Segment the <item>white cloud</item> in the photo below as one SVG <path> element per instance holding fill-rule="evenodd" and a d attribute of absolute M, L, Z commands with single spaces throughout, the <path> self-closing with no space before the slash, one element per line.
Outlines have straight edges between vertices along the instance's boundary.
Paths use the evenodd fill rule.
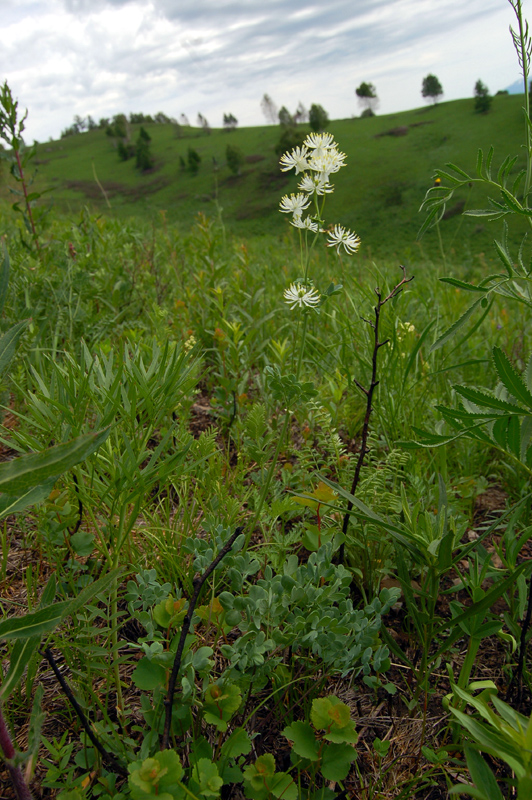
<path fill-rule="evenodd" d="M 320 102 L 334 119 L 358 112 L 354 90 L 362 80 L 372 81 L 377 87 L 381 114 L 421 105 L 420 84 L 427 71 L 439 75 L 447 99 L 471 95 L 474 82 L 480 77 L 493 92 L 513 82 L 520 75 L 508 28 L 515 20 L 510 4 L 496 0 L 335 0 L 326 3 L 303 0 L 155 0 L 3 0 L 3 23 L 0 35 L 0 80 L 7 79 L 21 106 L 30 108 L 27 126 L 29 137 L 44 139 L 70 124 L 74 115 L 108 116 L 122 111 L 165 112 L 173 117 L 185 112 L 193 120 L 201 110 L 213 125 L 221 124 L 222 113 L 232 111 L 243 124 L 263 124 L 259 100 L 267 91 L 279 105 L 295 108 L 298 102 Z"/>

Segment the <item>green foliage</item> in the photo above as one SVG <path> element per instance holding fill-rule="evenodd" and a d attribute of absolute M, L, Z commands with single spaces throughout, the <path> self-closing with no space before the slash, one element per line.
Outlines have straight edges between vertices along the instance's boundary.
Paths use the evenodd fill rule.
<path fill-rule="evenodd" d="M 226 148 L 226 162 L 231 172 L 235 175 L 239 175 L 241 171 L 241 168 L 245 160 L 244 154 L 242 152 L 238 147 L 228 144 Z"/>
<path fill-rule="evenodd" d="M 195 176 L 199 170 L 199 166 L 201 162 L 201 158 L 198 152 L 193 148 L 189 146 L 187 154 L 187 162 L 189 171 Z"/>
<path fill-rule="evenodd" d="M 181 779 L 183 775 L 183 769 L 178 754 L 171 750 L 167 750 L 141 761 L 134 762 L 129 765 L 129 775 L 128 784 L 131 790 L 131 800 L 142 800 L 149 797 L 157 797 L 161 800 L 180 800 L 187 796 L 181 785 Z"/>
<path fill-rule="evenodd" d="M 329 118 L 327 113 L 321 105 L 317 104 L 312 104 L 309 113 L 309 124 L 312 130 L 316 132 L 324 131 L 329 124 Z"/>
<path fill-rule="evenodd" d="M 363 108 L 362 117 L 374 116 L 379 103 L 377 93 L 374 84 L 363 81 L 355 91 L 359 103 Z"/>
<path fill-rule="evenodd" d="M 423 98 L 430 98 L 435 105 L 438 101 L 439 97 L 443 95 L 443 88 L 438 78 L 434 74 L 429 74 L 422 80 L 422 87 L 421 91 Z"/>
<path fill-rule="evenodd" d="M 292 115 L 285 106 L 282 106 L 278 114 L 279 123 L 282 128 L 287 128 L 294 127 L 295 125 L 294 119 Z"/>
<path fill-rule="evenodd" d="M 474 88 L 475 106 L 475 112 L 480 113 L 486 113 L 490 110 L 493 98 L 489 93 L 488 87 L 479 79 L 476 83 Z"/>
<path fill-rule="evenodd" d="M 142 171 L 145 171 L 153 168 L 154 162 L 150 149 L 151 137 L 143 127 L 141 126 L 137 140 L 135 149 L 136 161 L 136 168 Z"/>
<path fill-rule="evenodd" d="M 479 750 L 505 762 L 515 776 L 518 800 L 526 800 L 532 790 L 532 717 L 526 718 L 498 697 L 495 685 L 491 685 L 476 696 L 465 690 L 455 686 L 453 692 L 456 698 L 473 707 L 483 721 L 477 719 L 452 706 L 449 708 L 453 715 L 470 734 L 473 746 L 466 748 L 467 764 L 474 783 L 473 787 L 454 786 L 451 791 L 452 795 L 465 793 L 480 800 L 498 800 L 503 797 L 492 772 L 476 751 Z"/>
<path fill-rule="evenodd" d="M 472 142 L 491 121 L 471 114 L 470 101 L 430 111 L 432 125 L 418 126 L 417 111 L 405 116 L 404 158 L 399 159 L 395 135 L 377 138 L 387 123 L 373 119 L 332 123 L 346 135 L 349 163 L 363 140 L 371 143 L 357 173 L 371 175 L 359 205 L 351 183 L 340 180 L 331 201 L 339 223 L 326 234 L 334 250 L 314 247 L 325 229 L 322 195 L 309 189 L 308 225 L 296 213 L 279 236 L 238 241 L 218 215 L 236 196 L 249 211 L 261 189 L 259 214 L 279 201 L 279 187 L 304 180 L 278 171 L 271 152 L 277 132 L 234 130 L 231 146 L 249 154 L 245 175 L 220 183 L 217 215 L 201 214 L 192 230 L 174 225 L 178 204 L 159 219 L 121 222 L 113 217 L 126 212 L 119 199 L 108 215 L 53 216 L 48 239 L 40 232 L 41 254 L 23 247 L 11 211 L 3 220 L 11 251 L 12 293 L 6 294 L 9 258 L 0 265 L 0 367 L 6 415 L 1 444 L 17 456 L 0 463 L 0 514 L 35 505 L 0 530 L 0 574 L 12 596 L 14 544 L 28 602 L 22 613 L 4 601 L 0 632 L 8 661 L 0 696 L 11 703 L 16 724 L 29 704 L 28 775 L 37 757 L 42 719 L 38 645 L 59 653 L 75 712 L 61 711 L 67 735 L 44 743 L 49 758 L 43 788 L 77 800 L 90 794 L 103 800 L 229 796 L 329 800 L 337 795 L 427 797 L 434 774 L 443 786 L 451 740 L 464 729 L 466 759 L 474 785 L 459 790 L 501 800 L 497 779 L 477 751 L 494 743 L 526 777 L 527 719 L 483 696 L 474 715 L 465 714 L 468 687 L 490 638 L 497 635 L 501 685 L 513 669 L 527 685 L 529 569 L 525 549 L 531 535 L 528 484 L 531 462 L 532 374 L 525 317 L 531 307 L 526 246 L 513 258 L 511 235 L 495 245 L 503 270 L 488 270 L 479 244 L 444 278 L 451 290 L 442 301 L 440 271 L 420 249 L 401 253 L 420 265 L 416 281 L 394 294 L 392 269 L 369 249 L 354 270 L 345 260 L 350 214 L 394 250 L 394 266 L 408 239 L 389 236 L 427 185 L 435 152 L 446 142 Z M 180 189 L 197 211 L 198 198 L 213 196 L 210 170 L 180 172 L 173 122 L 136 115 L 125 121 L 125 131 L 161 152 L 161 207 Z M 408 778 L 401 778 L 395 733 L 364 745 L 364 758 L 356 763 L 357 732 L 350 708 L 336 696 L 347 677 L 363 703 L 393 717 L 419 717 L 421 738 L 408 759 Z M 479 187 L 496 194 L 492 212 L 529 226 L 525 173 L 518 183 L 519 159 L 491 173 L 493 155 L 481 155 Z M 131 167 L 118 161 L 102 127 L 64 140 L 71 164 L 82 165 L 85 142 L 90 142 L 100 175 L 111 162 L 129 192 L 137 183 Z M 449 200 L 469 191 L 467 173 L 451 165 L 426 198 L 434 222 Z M 494 482 L 506 490 L 509 509 L 480 528 L 472 509 L 476 496 Z M 440 688 L 446 666 L 453 693 L 445 702 L 454 722 L 434 739 L 425 718 Z M 222 163 L 227 136 L 216 130 L 200 147 L 204 161 Z M 377 203 L 387 153 L 386 197 L 399 186 L 397 219 Z M 419 433 L 415 457 L 408 448 L 414 425 Z M 181 138 L 199 135 L 183 122 Z M 282 203 L 297 206 L 289 187 Z M 500 99 L 501 108 L 515 108 L 510 97 Z M 392 299 L 381 318 L 380 298 Z M 507 313 L 515 300 L 524 314 Z M 23 762 L 8 752 L 8 767 Z"/>

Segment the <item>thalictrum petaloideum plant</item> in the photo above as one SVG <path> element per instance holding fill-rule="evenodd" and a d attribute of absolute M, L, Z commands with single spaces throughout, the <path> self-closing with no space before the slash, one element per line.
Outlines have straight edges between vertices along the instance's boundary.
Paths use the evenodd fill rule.
<path fill-rule="evenodd" d="M 332 135 L 328 133 L 310 133 L 302 144 L 280 158 L 281 170 L 285 172 L 295 170 L 295 175 L 301 175 L 298 193 L 284 196 L 280 204 L 280 212 L 292 215 L 291 225 L 299 230 L 300 256 L 300 274 L 284 292 L 284 299 L 292 311 L 298 310 L 299 314 L 294 347 L 292 351 L 292 372 L 283 375 L 278 367 L 268 366 L 265 371 L 267 384 L 274 401 L 284 408 L 284 419 L 273 456 L 247 536 L 248 543 L 254 527 L 258 521 L 274 474 L 281 450 L 285 443 L 288 427 L 294 408 L 306 403 L 317 394 L 313 383 L 301 381 L 305 347 L 310 315 L 318 312 L 327 299 L 341 290 L 342 286 L 331 283 L 323 293 L 319 292 L 310 273 L 311 259 L 314 248 L 322 235 L 327 235 L 327 246 L 336 248 L 338 254 L 341 248 L 349 255 L 354 254 L 360 246 L 360 237 L 338 224 L 331 230 L 325 230 L 324 209 L 326 198 L 334 189 L 330 181 L 331 176 L 345 166 L 346 155 L 340 151 Z"/>

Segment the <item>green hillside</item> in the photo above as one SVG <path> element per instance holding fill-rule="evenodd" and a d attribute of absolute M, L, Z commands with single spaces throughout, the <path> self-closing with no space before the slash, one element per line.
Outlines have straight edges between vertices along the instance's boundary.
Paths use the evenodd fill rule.
<path fill-rule="evenodd" d="M 115 142 L 99 129 L 37 146 L 38 183 L 52 189 L 49 196 L 61 210 L 74 210 L 85 204 L 120 218 L 132 215 L 150 218 L 165 210 L 169 221 L 178 221 L 187 227 L 199 211 L 211 216 L 222 210 L 225 225 L 235 233 L 250 236 L 287 231 L 287 221 L 277 212 L 281 194 L 297 190 L 297 178 L 280 172 L 275 148 L 281 131 L 277 125 L 233 130 L 213 130 L 209 136 L 194 128 L 182 129 L 170 124 L 144 125 L 151 137 L 151 148 L 156 165 L 144 174 L 135 169 L 134 159 L 124 162 L 119 161 Z M 451 161 L 473 172 L 478 148 L 495 147 L 495 166 L 508 154 L 518 156 L 515 172 L 525 164 L 520 145 L 523 139 L 522 96 L 516 95 L 496 96 L 489 115 L 474 114 L 472 98 L 390 115 L 332 121 L 328 127 L 348 157 L 348 168 L 337 176 L 335 193 L 328 204 L 328 219 L 351 227 L 362 237 L 366 257 L 378 252 L 402 259 L 415 259 L 421 252 L 433 256 L 438 253 L 435 232 L 429 233 L 419 246 L 414 240 L 422 220 L 417 211 L 427 189 L 431 186 L 434 169 Z M 450 218 L 443 221 L 441 228 L 445 249 L 461 258 L 489 252 L 493 236 L 499 234 L 500 227 L 463 219 L 458 212 L 464 207 L 478 207 L 485 198 L 474 191 L 456 198 L 458 205 L 450 209 Z M 241 149 L 246 159 L 240 176 L 232 175 L 226 164 L 226 148 L 229 143 Z M 180 157 L 186 161 L 189 146 L 201 155 L 200 171 L 195 176 L 180 165 Z M 109 200 L 110 209 L 96 180 L 95 173 Z M 134 142 L 140 126 L 133 125 L 131 138 Z M 460 247 L 454 237 L 460 224 Z M 514 231 L 516 242 L 521 232 Z"/>

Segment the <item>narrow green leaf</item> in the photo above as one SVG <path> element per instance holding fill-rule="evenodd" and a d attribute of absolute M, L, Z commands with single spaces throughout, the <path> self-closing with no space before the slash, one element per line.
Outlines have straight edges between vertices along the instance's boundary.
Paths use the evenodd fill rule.
<path fill-rule="evenodd" d="M 518 405 L 512 404 L 484 391 L 469 387 L 454 385 L 453 388 L 459 395 L 479 406 L 504 411 L 513 414 L 528 416 L 532 414 L 532 410 L 524 409 Z"/>
<path fill-rule="evenodd" d="M 482 173 L 483 163 L 483 152 L 481 148 L 480 147 L 477 153 L 476 171 L 479 178 L 483 177 Z"/>
<path fill-rule="evenodd" d="M 513 262 L 504 242 L 502 243 L 494 239 L 494 244 L 498 255 L 510 278 L 514 277 L 515 273 Z"/>
<path fill-rule="evenodd" d="M 508 419 L 509 419 L 506 415 L 497 420 L 493 426 L 492 431 L 492 436 L 497 444 L 501 449 L 505 450 L 507 445 Z"/>
<path fill-rule="evenodd" d="M 486 287 L 479 286 L 463 281 L 453 278 L 445 277 L 440 279 L 441 282 L 447 283 L 458 288 L 471 292 L 478 292 L 485 293 L 491 290 Z"/>
<path fill-rule="evenodd" d="M 0 688 L 0 701 L 5 702 L 16 687 L 23 674 L 26 667 L 40 642 L 40 636 L 36 635 L 26 639 L 18 639 L 15 643 L 12 650 L 9 662 L 9 669 L 4 679 Z"/>
<path fill-rule="evenodd" d="M 0 377 L 2 377 L 9 366 L 15 352 L 16 346 L 28 323 L 28 320 L 24 320 L 12 326 L 0 339 Z"/>
<path fill-rule="evenodd" d="M 493 773 L 486 763 L 483 757 L 475 750 L 471 747 L 466 745 L 465 750 L 467 765 L 475 786 L 479 789 L 485 791 L 486 795 L 491 800 L 503 800 L 503 796 L 499 788 Z"/>
<path fill-rule="evenodd" d="M 521 377 L 515 369 L 506 355 L 499 347 L 493 347 L 492 352 L 493 358 L 497 372 L 501 381 L 511 394 L 527 406 L 532 410 L 532 394 L 526 386 Z"/>
<path fill-rule="evenodd" d="M 323 475 L 318 475 L 321 480 L 332 488 L 342 497 L 347 501 L 352 503 L 353 507 L 349 513 L 364 521 L 376 523 L 386 530 L 398 541 L 411 552 L 412 556 L 419 561 L 424 559 L 423 553 L 411 533 L 408 529 L 391 524 L 379 516 L 357 498 L 338 484 L 331 481 Z M 323 505 L 339 511 L 346 512 L 342 508 L 331 503 L 323 503 Z"/>
<path fill-rule="evenodd" d="M 421 334 L 410 354 L 404 372 L 402 384 L 402 389 L 404 390 L 407 378 L 415 362 L 415 360 L 432 327 L 436 320 L 432 320 L 424 329 Z"/>
<path fill-rule="evenodd" d="M 17 513 L 22 511 L 28 507 L 42 502 L 50 495 L 56 478 L 54 477 L 43 483 L 30 489 L 24 494 L 18 497 L 0 493 L 0 520 L 11 514 Z"/>
<path fill-rule="evenodd" d="M 462 169 L 453 163 L 449 162 L 445 164 L 447 168 L 451 169 L 458 174 L 467 181 L 471 181 L 471 176 Z"/>
<path fill-rule="evenodd" d="M 0 638 L 4 640 L 30 638 L 34 636 L 41 636 L 50 632 L 60 623 L 66 612 L 69 605 L 69 601 L 62 601 L 46 607 L 20 617 L 15 617 L 4 620 L 0 623 Z"/>
<path fill-rule="evenodd" d="M 69 442 L 54 446 L 40 453 L 34 453 L 0 464 L 0 491 L 17 496 L 23 494 L 30 488 L 42 483 L 53 476 L 58 476 L 92 454 L 105 440 L 110 433 L 110 428 L 93 434 L 83 435 Z"/>
<path fill-rule="evenodd" d="M 82 590 L 76 598 L 55 603 L 23 616 L 10 618 L 0 622 L 0 639 L 21 639 L 36 636 L 40 637 L 50 632 L 66 617 L 74 614 L 82 607 L 88 604 L 95 595 L 104 590 L 117 578 L 122 570 L 115 570 L 105 575 Z"/>
<path fill-rule="evenodd" d="M 521 428 L 519 420 L 517 416 L 512 416 L 508 418 L 507 437 L 507 446 L 510 452 L 518 459 L 520 459 L 521 453 Z"/>
<path fill-rule="evenodd" d="M 452 632 L 444 641 L 434 657 L 434 660 L 445 653 L 459 637 L 463 635 L 460 625 L 464 622 L 466 622 L 472 617 L 482 613 L 492 606 L 512 585 L 527 566 L 528 566 L 526 561 L 517 567 L 512 573 L 503 580 L 496 583 L 485 595 L 481 600 L 471 605 L 461 614 L 441 624 L 435 633 L 435 637 L 439 637 L 444 630 L 452 626 Z"/>
<path fill-rule="evenodd" d="M 501 187 L 501 193 L 509 209 L 510 209 L 515 213 L 522 214 L 526 210 L 523 207 L 513 195 L 505 189 Z"/>
<path fill-rule="evenodd" d="M 9 280 L 10 266 L 9 254 L 6 246 L 4 242 L 2 242 L 2 248 L 3 256 L 2 263 L 0 267 L 0 314 L 3 310 L 6 299 Z"/>
<path fill-rule="evenodd" d="M 463 212 L 463 216 L 477 217 L 496 220 L 504 216 L 510 212 L 504 209 L 499 210 L 481 209 L 469 209 Z"/>
<path fill-rule="evenodd" d="M 494 147 L 490 146 L 486 160 L 486 175 L 489 181 L 490 179 L 491 181 L 491 166 L 494 154 Z"/>
<path fill-rule="evenodd" d="M 432 346 L 429 352 L 431 353 L 440 348 L 450 339 L 454 336 L 457 331 L 463 327 L 480 305 L 482 297 L 474 302 L 459 319 L 452 324 L 444 333 L 439 336 Z"/>

